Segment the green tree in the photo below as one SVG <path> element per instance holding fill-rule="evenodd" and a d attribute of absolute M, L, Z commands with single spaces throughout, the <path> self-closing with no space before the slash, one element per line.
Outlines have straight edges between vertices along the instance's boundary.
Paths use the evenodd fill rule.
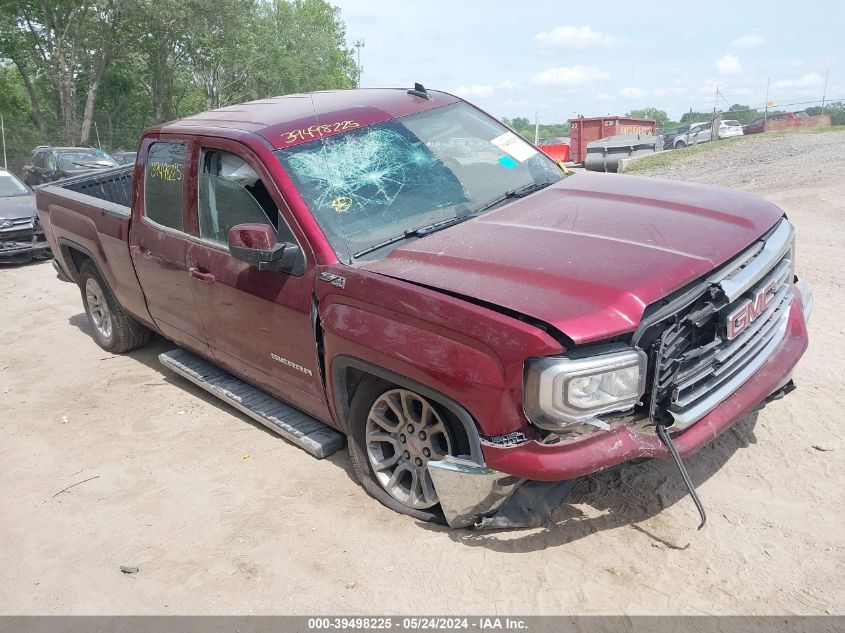
<path fill-rule="evenodd" d="M 629 117 L 654 120 L 658 128 L 666 129 L 672 126 L 673 123 L 666 112 L 653 107 L 646 107 L 648 108 L 636 109 L 630 111 L 625 115 Z"/>
<path fill-rule="evenodd" d="M 78 139 L 83 143 L 87 142 L 100 83 L 122 34 L 129 35 L 122 29 L 124 19 L 130 0 L 92 0 L 88 1 L 58 0 L 48 2 L 1 0 L 0 14 L 6 17 L 0 24 L 0 40 L 4 45 L 3 56 L 11 59 L 17 66 L 25 85 L 33 84 L 33 75 L 43 77 L 52 90 L 61 143 L 73 144 Z M 80 121 L 78 93 L 80 83 L 84 90 L 83 113 Z M 30 91 L 34 117 L 38 121 L 40 105 Z"/>
<path fill-rule="evenodd" d="M 140 132 L 147 126 L 198 112 L 247 100 L 294 92 L 355 86 L 357 71 L 338 10 L 323 0 L 75 0 L 0 0 L 0 107 L 9 128 L 13 121 L 16 153 L 39 143 L 85 144 L 94 135 L 108 149 L 135 147 Z"/>

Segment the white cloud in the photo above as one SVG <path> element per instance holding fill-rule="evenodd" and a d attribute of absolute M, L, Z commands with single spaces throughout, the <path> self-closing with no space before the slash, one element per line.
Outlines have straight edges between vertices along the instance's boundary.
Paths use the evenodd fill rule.
<path fill-rule="evenodd" d="M 534 36 L 534 41 L 544 46 L 559 48 L 578 48 L 611 47 L 621 44 L 621 40 L 610 35 L 593 29 L 588 26 L 578 26 L 564 25 L 555 27 L 549 31 L 540 32 Z"/>
<path fill-rule="evenodd" d="M 715 62 L 715 65 L 719 73 L 724 74 L 740 74 L 742 71 L 742 66 L 738 58 L 730 54 L 726 54 L 725 56 Z"/>
<path fill-rule="evenodd" d="M 643 89 L 636 87 L 630 86 L 622 89 L 619 94 L 626 99 L 637 100 L 643 99 L 647 96 L 647 92 Z"/>
<path fill-rule="evenodd" d="M 463 97 L 472 98 L 483 98 L 491 96 L 497 90 L 513 91 L 517 86 L 512 80 L 505 80 L 495 85 L 488 84 L 462 85 L 455 90 L 455 93 Z"/>
<path fill-rule="evenodd" d="M 532 79 L 535 84 L 547 86 L 575 86 L 588 84 L 595 80 L 608 79 L 609 73 L 593 67 L 578 65 L 560 67 L 550 68 L 535 74 Z"/>
<path fill-rule="evenodd" d="M 778 88 L 817 88 L 824 85 L 824 77 L 817 73 L 808 73 L 796 79 L 779 80 L 772 83 L 773 87 Z"/>
<path fill-rule="evenodd" d="M 494 86 L 490 85 L 462 85 L 455 90 L 455 93 L 463 97 L 478 98 L 488 97 L 494 93 Z"/>
<path fill-rule="evenodd" d="M 683 95 L 688 92 L 686 88 L 676 85 L 674 86 L 662 86 L 655 88 L 652 92 L 654 96 L 659 97 L 663 97 L 675 95 Z"/>
<path fill-rule="evenodd" d="M 746 34 L 732 40 L 730 44 L 731 47 L 754 47 L 763 45 L 765 42 L 764 38 L 756 34 Z"/>

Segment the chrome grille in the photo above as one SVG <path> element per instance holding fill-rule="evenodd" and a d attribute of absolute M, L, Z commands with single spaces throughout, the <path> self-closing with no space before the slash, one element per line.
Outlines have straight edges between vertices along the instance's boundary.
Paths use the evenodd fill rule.
<path fill-rule="evenodd" d="M 774 280 L 778 283 L 774 298 L 764 312 L 755 319 L 748 328 L 732 341 L 720 338 L 719 343 L 713 346 L 711 352 L 701 357 L 675 376 L 669 412 L 675 420 L 675 426 L 682 428 L 700 419 L 725 397 L 731 393 L 762 365 L 784 335 L 792 296 L 787 280 L 790 269 L 790 261 L 785 259 L 771 275 L 755 288 L 760 288 Z M 721 397 L 714 399 L 713 394 L 719 394 L 724 386 L 732 387 Z"/>
<path fill-rule="evenodd" d="M 19 218 L 8 220 L 0 220 L 0 239 L 18 239 L 25 236 L 31 236 L 34 229 L 34 219 L 30 217 L 28 218 Z"/>
<path fill-rule="evenodd" d="M 674 430 L 686 429 L 715 408 L 754 374 L 775 350 L 785 334 L 792 298 L 791 286 L 793 274 L 792 252 L 793 228 L 784 219 L 764 240 L 760 240 L 739 257 L 709 278 L 709 292 L 702 293 L 694 303 L 681 309 L 669 320 L 656 344 L 653 398 L 657 406 L 653 408 L 671 416 Z M 764 289 L 768 289 L 769 303 L 734 339 L 728 340 L 724 318 Z"/>

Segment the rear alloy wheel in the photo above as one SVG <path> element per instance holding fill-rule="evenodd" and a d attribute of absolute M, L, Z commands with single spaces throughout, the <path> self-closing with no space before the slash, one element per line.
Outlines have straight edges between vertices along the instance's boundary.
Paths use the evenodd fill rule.
<path fill-rule="evenodd" d="M 92 277 L 88 277 L 85 282 L 85 291 L 86 307 L 92 324 L 104 341 L 111 341 L 113 330 L 111 314 L 104 293 L 97 280 Z"/>
<path fill-rule="evenodd" d="M 431 461 L 441 460 L 445 457 L 466 454 L 467 450 L 465 435 L 454 432 L 460 425 L 450 413 L 419 393 L 373 377 L 364 379 L 356 390 L 350 406 L 348 428 L 349 452 L 358 480 L 370 495 L 392 510 L 426 521 L 445 522 L 428 466 Z"/>
<path fill-rule="evenodd" d="M 144 345 L 149 341 L 151 334 L 150 330 L 129 316 L 114 296 L 96 266 L 90 261 L 85 261 L 80 268 L 78 281 L 87 318 L 93 329 L 94 340 L 105 350 L 114 353 L 123 353 Z"/>
<path fill-rule="evenodd" d="M 675 144 L 675 148 L 678 149 L 684 148 L 686 145 L 687 144 L 683 141 L 679 141 Z"/>

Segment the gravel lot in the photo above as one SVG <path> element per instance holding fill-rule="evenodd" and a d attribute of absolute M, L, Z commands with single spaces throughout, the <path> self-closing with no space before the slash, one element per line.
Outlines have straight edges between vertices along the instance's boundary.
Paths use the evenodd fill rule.
<path fill-rule="evenodd" d="M 647 462 L 583 479 L 547 528 L 499 533 L 474 533 L 421 524 L 381 507 L 357 487 L 345 452 L 318 462 L 159 366 L 155 356 L 171 346 L 163 339 L 123 357 L 106 354 L 91 341 L 76 287 L 56 281 L 49 263 L 0 268 L 0 303 L 3 307 L 4 338 L 0 351 L 0 464 L 0 614 L 30 614 L 523 613 L 842 614 L 845 601 L 843 390 L 845 382 L 845 338 L 840 314 L 845 256 L 845 133 L 763 136 L 680 153 L 675 163 L 652 169 L 652 174 L 755 191 L 785 208 L 798 230 L 798 271 L 812 283 L 816 300 L 810 349 L 796 372 L 797 391 L 745 420 L 687 462 L 711 518 L 705 530 L 696 532 L 697 516 L 670 462 Z M 119 565 L 139 566 L 138 574 L 122 574 Z"/>

